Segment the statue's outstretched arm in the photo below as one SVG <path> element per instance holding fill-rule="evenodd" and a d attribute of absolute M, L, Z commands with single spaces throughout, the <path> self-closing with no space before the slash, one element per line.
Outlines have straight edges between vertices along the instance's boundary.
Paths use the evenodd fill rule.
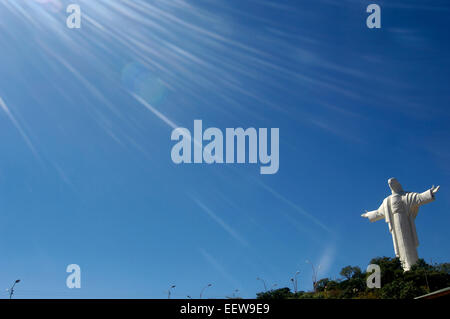
<path fill-rule="evenodd" d="M 365 213 L 361 214 L 362 217 L 368 217 L 368 213 L 370 213 L 366 210 L 365 209 Z"/>
<path fill-rule="evenodd" d="M 435 193 L 436 194 L 440 188 L 440 186 L 435 187 L 434 185 L 433 185 L 430 190 L 431 190 L 431 192 L 433 195 L 433 197 Z"/>
<path fill-rule="evenodd" d="M 371 211 L 370 212 L 366 211 L 365 213 L 361 214 L 361 216 L 367 218 L 372 222 L 374 222 L 380 220 L 384 218 L 384 213 L 383 209 L 380 209 L 379 207 L 379 209 Z"/>
<path fill-rule="evenodd" d="M 435 200 L 435 195 L 438 191 L 440 188 L 440 186 L 435 187 L 434 184 L 431 188 L 426 191 L 422 193 L 411 193 L 412 195 L 411 200 L 411 204 L 417 206 L 417 207 L 431 202 Z"/>

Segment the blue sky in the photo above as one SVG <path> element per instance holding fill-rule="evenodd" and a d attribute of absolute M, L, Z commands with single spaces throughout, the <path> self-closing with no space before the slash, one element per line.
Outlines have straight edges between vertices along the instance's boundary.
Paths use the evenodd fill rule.
<path fill-rule="evenodd" d="M 419 256 L 430 262 L 449 262 L 450 182 L 450 90 L 449 2 L 443 1 L 376 1 L 382 8 L 382 29 L 367 29 L 365 7 L 374 1 L 203 0 L 197 1 L 92 0 L 86 1 L 41 0 L 5 0 L 0 3 L 0 204 L 0 295 L 18 278 L 17 298 L 166 298 L 168 286 L 175 283 L 174 298 L 197 297 L 204 286 L 214 284 L 203 293 L 207 298 L 222 298 L 239 288 L 239 296 L 252 297 L 264 287 L 257 277 L 264 279 L 269 287 L 290 285 L 289 280 L 298 269 L 299 289 L 310 290 L 312 271 L 306 259 L 321 267 L 318 277 L 336 277 L 343 266 L 358 265 L 364 269 L 374 256 L 393 256 L 392 240 L 385 222 L 370 223 L 359 215 L 366 210 L 376 209 L 389 193 L 387 179 L 395 175 L 407 190 L 423 192 L 434 184 L 442 186 L 436 201 L 421 208 L 416 222 L 419 236 Z M 170 160 L 172 123 L 193 130 L 193 120 L 202 119 L 204 127 L 276 127 L 280 129 L 280 169 L 276 175 L 259 175 L 259 165 L 241 164 L 213 165 L 176 165 Z M 67 29 L 65 7 L 70 3 L 79 3 L 82 10 L 82 29 Z M 66 288 L 66 266 L 74 263 L 82 267 L 82 289 Z"/>

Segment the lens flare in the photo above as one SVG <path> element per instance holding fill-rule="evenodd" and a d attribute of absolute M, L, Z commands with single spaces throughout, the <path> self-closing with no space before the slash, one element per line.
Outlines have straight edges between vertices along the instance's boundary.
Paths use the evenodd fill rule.
<path fill-rule="evenodd" d="M 124 66 L 121 73 L 121 82 L 125 89 L 139 96 L 152 105 L 156 106 L 161 104 L 165 99 L 168 92 L 168 88 L 162 80 L 143 65 L 137 62 L 131 62 Z"/>

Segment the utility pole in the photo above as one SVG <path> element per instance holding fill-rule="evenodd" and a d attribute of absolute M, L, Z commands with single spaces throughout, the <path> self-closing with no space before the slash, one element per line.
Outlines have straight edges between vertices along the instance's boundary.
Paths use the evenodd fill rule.
<path fill-rule="evenodd" d="M 17 279 L 14 283 L 10 289 L 10 298 L 8 299 L 12 299 L 13 293 L 14 295 L 14 288 L 16 284 L 20 282 L 20 279 Z"/>

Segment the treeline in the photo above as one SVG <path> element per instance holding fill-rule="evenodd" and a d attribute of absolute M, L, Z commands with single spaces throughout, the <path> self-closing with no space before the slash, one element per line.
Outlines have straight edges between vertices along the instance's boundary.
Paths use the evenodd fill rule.
<path fill-rule="evenodd" d="M 293 292 L 288 287 L 262 292 L 257 294 L 257 299 L 325 299 L 329 298 L 336 299 L 411 299 L 444 288 L 450 287 L 450 263 L 445 263 L 432 265 L 428 264 L 422 259 L 417 262 L 410 271 L 404 273 L 399 258 L 378 257 L 371 260 L 369 264 L 376 264 L 380 266 L 381 270 L 381 289 L 367 287 L 366 281 L 369 274 L 357 267 L 349 266 L 344 267 L 340 273 L 341 279 L 337 280 L 333 280 L 329 278 L 323 278 L 314 283 L 314 291 L 307 292 L 305 291 Z"/>

